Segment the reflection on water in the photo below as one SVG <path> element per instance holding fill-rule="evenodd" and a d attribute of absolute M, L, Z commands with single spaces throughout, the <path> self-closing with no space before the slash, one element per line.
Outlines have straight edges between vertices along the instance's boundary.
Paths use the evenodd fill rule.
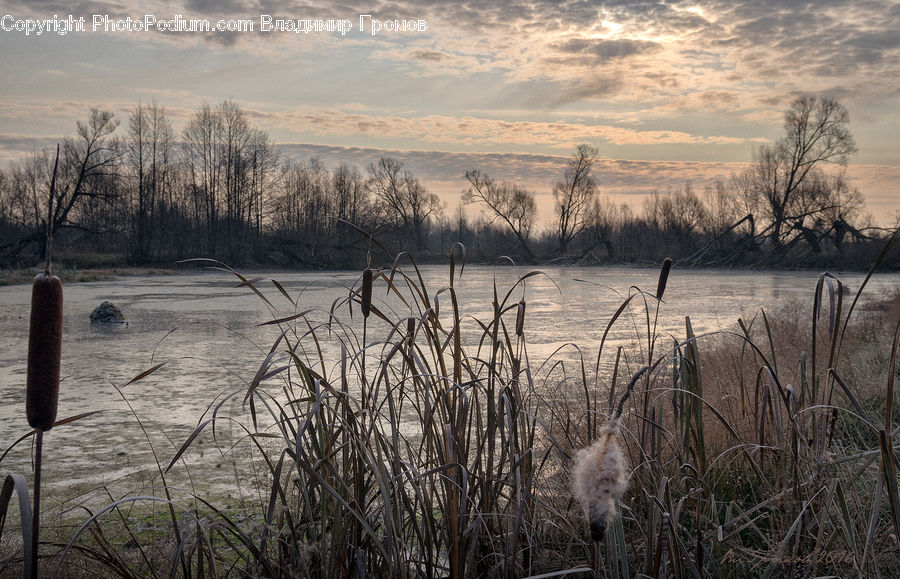
<path fill-rule="evenodd" d="M 281 273 L 249 274 L 278 311 L 272 311 L 246 287 L 235 288 L 236 279 L 225 272 L 124 279 L 66 285 L 60 418 L 99 409 L 105 413 L 52 430 L 45 443 L 47 484 L 60 488 L 67 485 L 98 486 L 146 468 L 153 460 L 140 425 L 123 400 L 125 396 L 141 420 L 165 464 L 215 402 L 246 385 L 253 377 L 279 333 L 276 326 L 258 326 L 263 322 L 304 310 L 320 310 L 311 316 L 323 322 L 336 300 L 346 299 L 360 272 Z M 536 366 L 564 344 L 576 343 L 589 361 L 594 360 L 601 336 L 613 313 L 636 286 L 655 293 L 658 271 L 651 269 L 611 268 L 549 268 L 512 290 L 508 303 L 527 300 L 526 332 L 531 363 Z M 673 271 L 659 318 L 659 334 L 683 337 L 685 316 L 690 315 L 695 333 L 734 329 L 738 316 L 751 317 L 761 308 L 796 301 L 809 310 L 818 275 L 811 273 L 698 271 Z M 24 392 L 30 287 L 22 286 L 0 287 L 0 450 L 29 430 L 24 415 Z M 473 318 L 490 319 L 495 281 L 501 299 L 527 269 L 468 266 L 456 286 L 464 322 L 463 339 L 476 340 L 481 331 Z M 195 485 L 209 486 L 218 472 L 234 477 L 212 444 L 211 435 L 203 434 L 191 455 Z M 647 332 L 642 298 L 638 298 L 610 336 L 613 345 L 633 343 Z M 423 268 L 426 285 L 444 320 L 449 320 L 450 296 L 439 290 L 449 285 L 448 267 L 432 266 Z M 128 326 L 107 328 L 90 324 L 89 313 L 105 299 L 117 304 L 128 320 Z M 385 283 L 376 281 L 376 305 L 396 318 L 419 314 L 397 299 L 385 299 Z M 28 446 L 22 444 L 0 463 L 0 474 L 31 471 Z M 875 276 L 866 294 L 871 299 L 898 286 L 900 275 Z M 359 326 L 360 311 L 341 307 L 336 315 L 351 328 Z M 370 326 L 368 340 L 384 340 L 390 328 L 385 324 Z M 123 387 L 130 379 L 161 361 L 167 364 L 143 380 Z M 222 445 L 241 435 L 224 424 L 217 434 Z M 270 281 L 274 276 L 297 303 L 296 310 Z M 854 293 L 864 276 L 848 275 L 841 278 Z M 243 395 L 227 401 L 225 410 L 238 411 Z M 330 363 L 336 363 L 338 352 L 325 351 Z M 576 356 L 575 348 L 564 348 L 560 356 Z"/>

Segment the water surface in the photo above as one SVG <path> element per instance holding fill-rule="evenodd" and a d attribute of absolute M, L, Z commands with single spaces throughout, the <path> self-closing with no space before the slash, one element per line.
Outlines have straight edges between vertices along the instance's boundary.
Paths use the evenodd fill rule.
<path fill-rule="evenodd" d="M 93 489 L 122 479 L 157 484 L 152 474 L 140 474 L 155 462 L 146 439 L 148 435 L 164 464 L 209 410 L 224 395 L 241 390 L 252 378 L 280 333 L 277 327 L 258 324 L 309 309 L 313 320 L 328 321 L 328 311 L 350 295 L 350 288 L 359 284 L 359 272 L 248 273 L 275 309 L 246 287 L 235 287 L 237 279 L 224 271 L 131 278 L 66 285 L 60 418 L 103 408 L 104 413 L 50 431 L 45 437 L 46 481 L 53 488 Z M 555 352 L 564 359 L 576 359 L 579 351 L 592 363 L 606 325 L 623 300 L 640 288 L 655 294 L 658 272 L 654 269 L 620 268 L 547 268 L 517 286 L 517 281 L 531 270 L 509 267 L 469 266 L 455 283 L 463 320 L 463 341 L 472 347 L 481 331 L 473 318 L 490 319 L 495 284 L 501 301 L 512 287 L 509 305 L 523 298 L 527 301 L 526 332 L 530 362 L 537 365 Z M 811 311 L 817 273 L 674 270 L 660 312 L 658 334 L 684 338 L 684 316 L 690 316 L 695 333 L 735 330 L 738 317 L 751 318 L 763 307 L 768 310 L 787 303 Z M 30 286 L 0 287 L 0 450 L 29 431 L 23 411 Z M 180 484 L 210 491 L 217 476 L 234 479 L 232 464 L 213 447 L 210 434 L 199 439 L 190 455 L 193 479 L 173 473 Z M 610 336 L 611 346 L 622 344 L 640 348 L 647 338 L 644 297 L 638 296 Z M 450 300 L 445 288 L 449 285 L 449 267 L 428 266 L 422 269 L 426 284 L 443 320 L 449 320 Z M 128 327 L 104 328 L 90 325 L 89 313 L 105 299 L 116 303 L 128 318 Z M 395 319 L 422 313 L 397 299 L 385 299 L 385 283 L 376 282 L 376 305 Z M 31 471 L 29 447 L 23 443 L 0 462 L 0 474 Z M 900 275 L 875 275 L 864 294 L 869 301 L 900 287 Z M 360 311 L 342 306 L 334 314 L 352 331 L 359 331 Z M 390 329 L 385 323 L 373 323 L 368 330 L 368 342 L 384 340 Z M 162 361 L 165 365 L 148 377 L 124 387 L 129 380 Z M 854 293 L 864 276 L 855 274 L 839 276 Z M 220 443 L 241 437 L 223 425 L 219 432 Z M 277 279 L 296 303 L 296 309 L 269 280 Z M 239 413 L 240 394 L 225 404 L 226 411 Z M 328 363 L 337 364 L 338 351 L 325 349 Z M 514 324 L 515 311 L 507 319 Z"/>

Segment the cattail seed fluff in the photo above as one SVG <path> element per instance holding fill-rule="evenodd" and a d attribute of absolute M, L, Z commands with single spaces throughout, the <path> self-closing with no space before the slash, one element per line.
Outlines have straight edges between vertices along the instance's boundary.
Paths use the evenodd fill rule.
<path fill-rule="evenodd" d="M 600 431 L 598 439 L 589 447 L 578 452 L 574 468 L 574 490 L 576 498 L 580 501 L 590 526 L 592 540 L 599 541 L 603 539 L 607 528 L 616 513 L 616 503 L 628 487 L 624 458 L 617 440 L 618 428 L 614 425 L 606 424 Z"/>
<path fill-rule="evenodd" d="M 44 431 L 50 430 L 55 422 L 57 414 L 62 335 L 63 307 L 63 294 L 61 281 L 58 277 L 43 273 L 36 276 L 33 281 L 27 365 L 26 402 L 26 414 L 30 427 Z"/>
<path fill-rule="evenodd" d="M 657 300 L 661 300 L 665 291 L 668 277 L 672 264 L 672 259 L 667 257 L 663 262 L 661 268 L 656 295 Z"/>
<path fill-rule="evenodd" d="M 361 299 L 361 307 L 364 318 L 368 318 L 371 311 L 373 280 L 373 273 L 370 268 L 366 268 L 363 272 L 362 278 Z"/>
<path fill-rule="evenodd" d="M 520 337 L 523 335 L 524 329 L 524 322 L 526 303 L 524 299 L 518 303 L 516 322 L 515 330 L 515 334 Z"/>

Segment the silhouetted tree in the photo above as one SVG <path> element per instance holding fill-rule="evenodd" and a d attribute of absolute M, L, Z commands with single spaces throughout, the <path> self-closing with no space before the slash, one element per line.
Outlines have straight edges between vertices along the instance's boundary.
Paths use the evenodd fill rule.
<path fill-rule="evenodd" d="M 560 255 L 565 255 L 571 241 L 582 232 L 585 226 L 585 215 L 596 193 L 596 184 L 592 172 L 593 165 L 598 155 L 597 149 L 593 146 L 581 143 L 577 148 L 573 157 L 567 164 L 563 179 L 555 185 L 553 191 L 554 207 L 557 218 L 556 233 Z"/>
<path fill-rule="evenodd" d="M 335 217 L 359 225 L 365 225 L 372 218 L 369 194 L 365 186 L 365 182 L 358 168 L 342 162 L 332 173 L 331 181 L 333 198 L 332 203 L 332 212 Z"/>
<path fill-rule="evenodd" d="M 154 101 L 148 105 L 140 103 L 133 110 L 129 120 L 126 157 L 130 175 L 132 179 L 132 257 L 139 262 L 147 260 L 150 254 L 154 228 L 157 218 L 157 208 L 162 200 L 163 190 L 169 186 L 169 177 L 172 171 L 173 156 L 172 152 L 173 130 L 163 108 Z"/>
<path fill-rule="evenodd" d="M 773 247 L 779 248 L 786 239 L 804 230 L 803 220 L 827 206 L 832 195 L 823 193 L 823 186 L 828 186 L 829 178 L 823 174 L 823 165 L 846 166 L 849 156 L 858 150 L 849 129 L 849 114 L 845 107 L 831 97 L 802 96 L 795 99 L 785 115 L 784 125 L 785 135 L 775 145 L 764 145 L 755 151 L 753 163 L 745 177 L 745 189 L 756 201 L 768 220 L 768 235 Z"/>
<path fill-rule="evenodd" d="M 396 221 L 406 234 L 412 234 L 415 249 L 426 249 L 426 228 L 430 218 L 439 214 L 441 210 L 441 203 L 437 195 L 430 193 L 412 172 L 403 169 L 402 163 L 390 157 L 383 157 L 376 163 L 370 164 L 368 168 L 369 175 L 368 184 L 369 189 L 384 206 L 387 218 Z"/>
<path fill-rule="evenodd" d="M 529 240 L 536 215 L 535 193 L 522 188 L 507 180 L 497 183 L 487 175 L 476 170 L 466 172 L 465 177 L 471 186 L 462 195 L 463 204 L 478 203 L 484 205 L 490 212 L 489 223 L 493 223 L 498 219 L 504 222 L 515 236 L 527 260 L 534 260 L 534 255 L 529 244 Z"/>
<path fill-rule="evenodd" d="M 221 149 L 219 145 L 222 128 L 221 118 L 208 103 L 203 103 L 190 120 L 183 130 L 182 143 L 184 159 L 190 191 L 193 225 L 199 232 L 205 232 L 206 244 L 205 250 L 211 254 L 215 254 L 219 216 L 219 200 L 222 177 Z"/>

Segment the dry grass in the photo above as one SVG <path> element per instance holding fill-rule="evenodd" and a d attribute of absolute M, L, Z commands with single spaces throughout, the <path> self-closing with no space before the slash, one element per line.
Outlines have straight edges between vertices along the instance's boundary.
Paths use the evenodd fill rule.
<path fill-rule="evenodd" d="M 892 406 L 899 301 L 896 296 L 866 311 L 852 311 L 850 295 L 833 311 L 827 276 L 806 305 L 761 314 L 735 334 L 696 339 L 687 321 L 682 341 L 674 348 L 659 344 L 655 324 L 664 284 L 654 294 L 635 290 L 619 312 L 610 312 L 610 327 L 623 323 L 625 306 L 645 308 L 647 328 L 641 348 L 585 352 L 576 365 L 528 358 L 528 308 L 511 297 L 536 272 L 525 275 L 511 288 L 495 288 L 491 315 L 470 325 L 453 288 L 462 268 L 453 258 L 446 286 L 434 293 L 402 256 L 372 276 L 373 298 L 364 277 L 327 312 L 299 311 L 292 296 L 277 285 L 284 303 L 272 304 L 251 281 L 233 273 L 271 307 L 280 336 L 251 378 L 229 394 L 245 402 L 243 414 L 228 414 L 224 401 L 215 401 L 191 436 L 159 454 L 161 482 L 192 452 L 199 437 L 212 437 L 225 453 L 252 453 L 262 468 L 258 497 L 228 508 L 182 491 L 118 498 L 83 518 L 84 530 L 72 534 L 68 550 L 58 545 L 54 560 L 92 563 L 100 572 L 124 576 L 267 576 L 520 577 L 544 574 L 616 577 L 894 576 L 900 572 L 900 510 L 893 440 L 896 429 Z M 596 439 L 618 406 L 624 407 L 619 428 L 631 482 L 601 542 L 592 542 L 587 521 L 571 490 L 572 456 Z M 246 433 L 237 446 L 224 445 L 215 434 L 227 425 Z M 135 522 L 150 503 L 159 508 L 149 531 Z M 3 554 L 9 572 L 22 554 Z M 390 302 L 403 304 L 403 316 L 393 315 Z"/>
<path fill-rule="evenodd" d="M 123 267 L 99 268 L 72 268 L 60 267 L 54 268 L 54 274 L 58 275 L 64 283 L 88 282 L 113 280 L 120 277 L 162 275 L 174 275 L 179 272 L 173 269 L 163 268 L 151 268 Z M 31 283 L 38 270 L 30 269 L 16 269 L 14 270 L 0 270 L 0 286 L 15 285 Z"/>

